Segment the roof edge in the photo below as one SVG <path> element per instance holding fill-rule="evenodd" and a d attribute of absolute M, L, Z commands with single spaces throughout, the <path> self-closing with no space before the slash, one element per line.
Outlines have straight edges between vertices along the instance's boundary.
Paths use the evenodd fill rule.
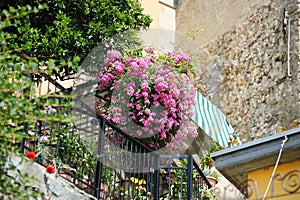
<path fill-rule="evenodd" d="M 262 145 L 265 143 L 266 143 L 277 140 L 281 140 L 283 137 L 288 136 L 288 137 L 295 134 L 300 133 L 300 127 L 296 127 L 298 128 L 291 129 L 280 133 L 277 133 L 273 135 L 257 139 L 243 144 L 238 146 L 235 146 L 233 147 L 220 150 L 211 154 L 211 157 L 214 159 L 220 156 L 225 156 L 223 155 L 229 154 L 246 149 L 251 147 L 252 148 L 255 146 Z"/>

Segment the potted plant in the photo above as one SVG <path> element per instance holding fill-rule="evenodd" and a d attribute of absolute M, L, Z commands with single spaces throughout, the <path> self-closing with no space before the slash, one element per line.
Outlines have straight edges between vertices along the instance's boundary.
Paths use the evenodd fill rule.
<path fill-rule="evenodd" d="M 201 196 L 200 200 L 217 200 L 218 198 L 216 194 L 214 193 L 212 188 L 208 189 L 207 188 L 203 188 L 202 190 L 201 188 Z"/>
<path fill-rule="evenodd" d="M 94 173 L 96 166 L 96 160 L 91 149 L 88 149 L 87 146 L 90 146 L 79 133 L 71 122 L 66 123 L 55 123 L 51 124 L 51 127 L 47 127 L 47 132 L 43 130 L 43 134 L 38 135 L 38 143 L 36 148 L 39 153 L 38 160 L 41 164 L 46 165 L 54 160 L 55 160 L 56 164 L 57 172 L 63 177 L 71 181 L 74 178 L 78 178 L 88 182 L 89 181 L 89 176 Z"/>
<path fill-rule="evenodd" d="M 202 170 L 203 173 L 211 184 L 213 186 L 215 186 L 218 182 L 219 181 L 219 177 L 220 177 L 218 172 L 212 167 L 213 168 L 207 167 L 206 167 L 203 169 Z"/>
<path fill-rule="evenodd" d="M 190 136 L 197 137 L 198 134 L 196 126 L 190 122 L 189 116 L 193 115 L 193 111 L 192 106 L 195 105 L 195 99 L 196 89 L 189 83 L 189 79 L 186 73 L 192 66 L 190 62 L 190 56 L 181 50 L 165 53 L 154 53 L 154 48 L 146 48 L 145 53 L 141 56 L 132 55 L 130 56 L 123 55 L 117 51 L 108 51 L 97 78 L 98 84 L 98 88 L 96 92 L 97 100 L 95 104 L 96 113 L 100 116 L 116 124 L 128 134 L 139 140 L 154 151 L 163 148 L 171 151 L 176 147 L 180 147 L 184 150 L 188 148 L 188 144 L 186 144 L 184 138 Z"/>
<path fill-rule="evenodd" d="M 219 150 L 220 150 L 221 146 L 214 140 L 212 140 L 210 149 L 208 153 L 204 154 L 204 155 L 201 159 L 200 164 L 202 169 L 204 169 L 206 167 L 213 167 L 214 165 L 214 160 L 212 159 L 210 154 Z"/>
<path fill-rule="evenodd" d="M 210 167 L 214 166 L 214 160 L 211 158 L 210 153 L 206 153 L 201 159 L 200 161 L 200 165 L 202 169 L 207 168 L 205 167 Z"/>
<path fill-rule="evenodd" d="M 148 191 L 146 186 L 147 184 L 146 180 L 142 179 L 139 179 L 135 177 L 131 177 L 130 180 L 130 190 L 127 190 L 125 193 L 125 195 L 128 195 L 128 191 L 130 194 L 130 198 L 136 200 L 147 200 L 151 198 L 152 194 Z"/>

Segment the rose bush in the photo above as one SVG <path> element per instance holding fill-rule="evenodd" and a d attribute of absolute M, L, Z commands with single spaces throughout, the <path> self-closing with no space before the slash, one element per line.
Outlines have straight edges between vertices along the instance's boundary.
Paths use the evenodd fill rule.
<path fill-rule="evenodd" d="M 96 113 L 106 119 L 111 121 L 119 126 L 128 134 L 138 139 L 149 147 L 154 150 L 160 149 L 164 147 L 172 148 L 178 145 L 186 150 L 188 146 L 185 138 L 192 136 L 193 138 L 197 136 L 197 129 L 189 117 L 193 115 L 193 110 L 192 106 L 195 105 L 195 99 L 196 89 L 189 83 L 188 70 L 192 68 L 190 63 L 191 59 L 189 55 L 180 49 L 174 52 L 160 53 L 155 53 L 153 48 L 146 48 L 143 56 L 139 57 L 130 56 L 124 57 L 119 51 L 108 51 L 97 78 L 98 84 L 98 89 L 96 93 L 98 98 L 95 105 Z"/>

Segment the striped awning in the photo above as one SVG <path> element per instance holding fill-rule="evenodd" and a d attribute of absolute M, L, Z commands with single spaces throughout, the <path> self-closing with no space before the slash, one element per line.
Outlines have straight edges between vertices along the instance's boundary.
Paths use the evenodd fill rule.
<path fill-rule="evenodd" d="M 193 121 L 206 132 L 206 134 L 210 136 L 213 139 L 217 141 L 220 145 L 224 147 L 228 147 L 228 142 L 230 138 L 230 134 L 234 132 L 233 128 L 226 117 L 219 109 L 203 96 L 198 92 L 196 94 L 196 104 L 194 108 L 194 115 L 192 118 Z"/>

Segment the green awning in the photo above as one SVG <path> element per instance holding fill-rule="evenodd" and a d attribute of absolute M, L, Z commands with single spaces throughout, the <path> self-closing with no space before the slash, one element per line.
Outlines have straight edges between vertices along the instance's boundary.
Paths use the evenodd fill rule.
<path fill-rule="evenodd" d="M 226 117 L 219 109 L 203 96 L 198 92 L 196 94 L 196 104 L 194 108 L 194 115 L 192 118 L 193 121 L 206 132 L 206 134 L 210 136 L 211 138 L 215 140 L 223 147 L 228 147 L 228 143 L 230 139 L 230 134 L 235 132 L 233 128 Z"/>

